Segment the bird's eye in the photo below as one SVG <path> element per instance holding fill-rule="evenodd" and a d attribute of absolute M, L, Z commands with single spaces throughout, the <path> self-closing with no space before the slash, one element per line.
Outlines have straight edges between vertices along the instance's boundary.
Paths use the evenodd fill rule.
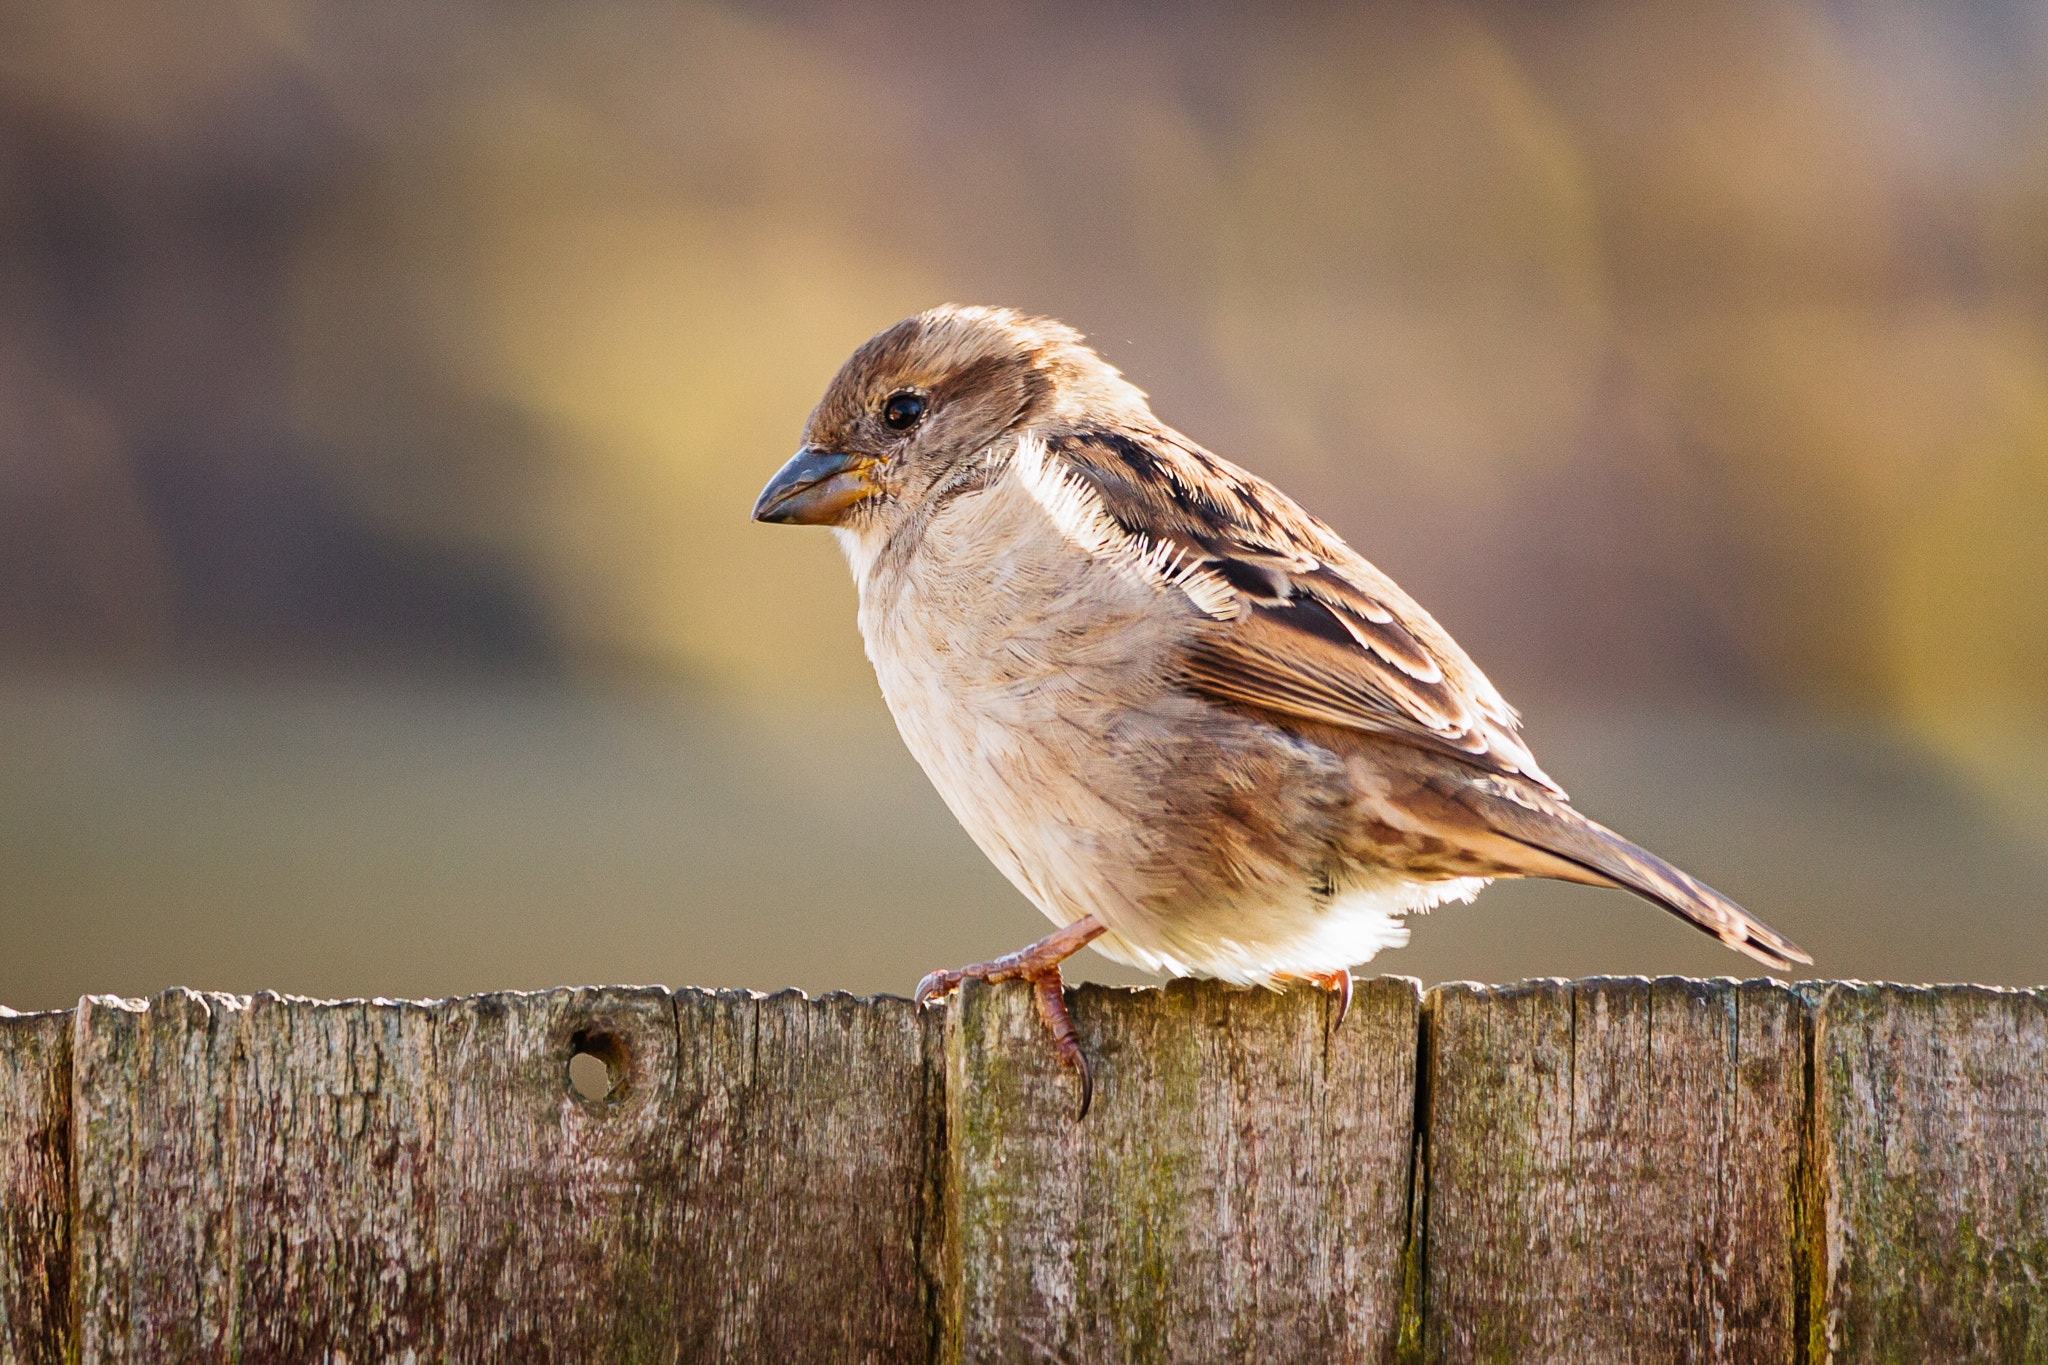
<path fill-rule="evenodd" d="M 926 410 L 926 400 L 919 394 L 907 390 L 890 395 L 883 406 L 882 414 L 885 424 L 892 429 L 902 431 L 910 429 L 920 421 Z"/>

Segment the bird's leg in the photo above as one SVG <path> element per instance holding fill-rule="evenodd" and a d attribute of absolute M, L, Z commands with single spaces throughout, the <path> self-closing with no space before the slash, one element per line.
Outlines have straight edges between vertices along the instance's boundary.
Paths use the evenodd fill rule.
<path fill-rule="evenodd" d="M 1335 994 L 1337 1001 L 1337 1014 L 1330 1026 L 1331 1033 L 1340 1027 L 1349 1010 L 1353 992 L 1353 979 L 1348 968 L 1326 973 L 1306 973 L 1303 978 Z"/>
<path fill-rule="evenodd" d="M 1092 914 L 1063 927 L 1030 946 L 986 962 L 952 970 L 933 971 L 921 980 L 913 996 L 918 1007 L 952 992 L 966 978 L 993 983 L 1016 979 L 1030 980 L 1040 1016 L 1051 1033 L 1058 1057 L 1078 1072 L 1082 1087 L 1082 1098 L 1077 1118 L 1084 1118 L 1092 1101 L 1092 1072 L 1065 1001 L 1060 964 L 1106 930 Z"/>
<path fill-rule="evenodd" d="M 1076 1116 L 1077 1122 L 1085 1118 L 1092 1103 L 1092 1068 L 1082 1048 L 1064 997 L 1064 984 L 1056 965 L 1045 974 L 1033 979 L 1034 996 L 1041 1019 L 1052 1034 L 1056 1053 L 1063 1063 L 1075 1069 L 1081 1082 L 1081 1097 Z"/>

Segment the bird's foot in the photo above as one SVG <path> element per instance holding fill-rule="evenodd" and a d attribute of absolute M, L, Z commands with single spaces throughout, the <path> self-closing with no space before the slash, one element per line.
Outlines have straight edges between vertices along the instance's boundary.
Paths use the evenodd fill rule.
<path fill-rule="evenodd" d="M 993 983 L 1017 979 L 1037 981 L 1049 974 L 1056 979 L 1062 962 L 1105 931 L 1105 927 L 1091 915 L 1065 926 L 1032 945 L 989 961 L 957 969 L 934 971 L 919 981 L 913 999 L 920 1008 L 955 990 L 962 981 L 973 979 Z"/>
<path fill-rule="evenodd" d="M 1335 1018 L 1330 1025 L 1331 1033 L 1340 1027 L 1350 1008 L 1353 991 L 1353 979 L 1348 968 L 1326 973 L 1307 973 L 1304 978 L 1330 992 L 1336 997 L 1337 1009 Z"/>
<path fill-rule="evenodd" d="M 920 1008 L 956 989 L 964 980 L 974 979 L 992 983 L 1018 979 L 1031 981 L 1039 1013 L 1053 1038 L 1055 1051 L 1062 1062 L 1078 1071 L 1082 1092 L 1077 1119 L 1085 1118 L 1092 1102 L 1092 1069 L 1083 1051 L 1065 999 L 1059 964 L 1106 930 L 1093 916 L 1088 916 L 1025 948 L 987 962 L 956 969 L 931 972 L 919 982 L 913 997 Z"/>

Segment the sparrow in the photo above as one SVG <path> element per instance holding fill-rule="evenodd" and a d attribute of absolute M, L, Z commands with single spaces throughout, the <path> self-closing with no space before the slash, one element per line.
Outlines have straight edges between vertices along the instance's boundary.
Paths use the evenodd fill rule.
<path fill-rule="evenodd" d="M 1062 323 L 1001 308 L 945 305 L 903 320 L 864 343 L 843 366 L 808 419 L 799 451 L 768 481 L 751 513 L 756 521 L 830 526 L 852 568 L 864 647 L 904 741 L 969 836 L 1057 929 L 1042 941 L 992 961 L 927 975 L 915 992 L 921 1007 L 968 980 L 1028 980 L 1059 1057 L 1078 1072 L 1085 1116 L 1093 1079 L 1064 999 L 1060 962 L 1085 945 L 1143 970 L 1270 986 L 1305 977 L 1349 1002 L 1350 968 L 1408 940 L 1404 917 L 1472 897 L 1496 878 L 1542 877 L 1631 891 L 1776 970 L 1812 959 L 1727 897 L 1579 813 L 1522 741 L 1517 713 L 1442 626 L 1388 577 L 1277 488 L 1162 424 L 1141 392 Z"/>

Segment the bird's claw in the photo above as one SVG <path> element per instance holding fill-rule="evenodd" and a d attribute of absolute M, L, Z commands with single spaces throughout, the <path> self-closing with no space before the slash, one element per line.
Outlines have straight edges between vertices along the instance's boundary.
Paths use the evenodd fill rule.
<path fill-rule="evenodd" d="M 936 1000 L 952 993 L 967 976 L 963 971 L 936 970 L 929 973 L 920 980 L 913 994 L 913 1001 L 916 1008 L 921 1009 L 928 1007 Z"/>
<path fill-rule="evenodd" d="M 1033 979 L 1046 967 L 1030 958 L 1031 948 L 985 962 L 957 969 L 932 971 L 921 979 L 913 995 L 914 1002 L 919 1009 L 929 1006 L 933 1001 L 951 994 L 966 980 L 973 979 L 993 984 L 1018 978 Z M 1057 976 L 1057 961 L 1050 967 Z"/>
<path fill-rule="evenodd" d="M 1341 1026 L 1351 1005 L 1353 992 L 1353 979 L 1348 969 L 1341 969 L 1336 972 L 1311 974 L 1306 978 L 1335 995 L 1337 1000 L 1336 1015 L 1328 1029 L 1333 1034 Z"/>

